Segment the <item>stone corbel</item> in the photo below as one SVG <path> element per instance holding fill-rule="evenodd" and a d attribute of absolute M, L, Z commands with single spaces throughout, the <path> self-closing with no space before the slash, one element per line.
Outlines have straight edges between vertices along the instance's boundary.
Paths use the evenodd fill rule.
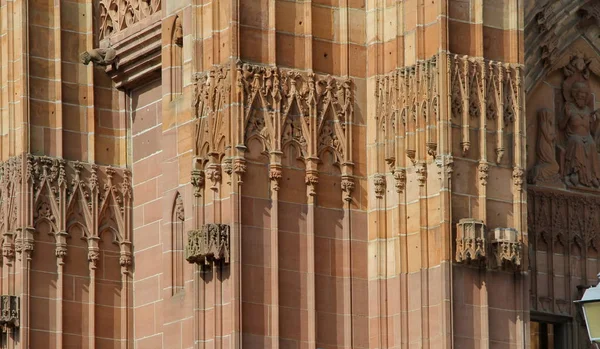
<path fill-rule="evenodd" d="M 99 238 L 97 237 L 92 237 L 88 238 L 88 260 L 90 269 L 94 269 L 95 270 L 97 266 L 97 262 L 99 261 L 100 254 L 100 250 L 98 244 Z"/>
<path fill-rule="evenodd" d="M 194 169 L 191 173 L 191 183 L 194 188 L 194 196 L 199 198 L 202 194 L 202 190 L 204 187 L 205 179 L 205 175 L 204 171 L 198 169 Z"/>
<path fill-rule="evenodd" d="M 120 256 L 120 264 L 122 273 L 125 274 L 129 272 L 132 264 L 132 256 L 131 247 L 132 243 L 129 241 L 124 241 L 121 243 Z"/>
<path fill-rule="evenodd" d="M 6 232 L 8 233 L 4 233 L 4 241 L 2 245 L 2 251 L 3 257 L 9 260 L 9 261 L 13 261 L 15 256 L 15 243 L 14 245 L 15 234 L 12 232 Z"/>
<path fill-rule="evenodd" d="M 375 197 L 379 199 L 383 198 L 386 188 L 386 179 L 384 174 L 376 173 L 373 178 Z"/>
<path fill-rule="evenodd" d="M 18 328 L 20 324 L 20 299 L 18 296 L 6 295 L 0 295 L 0 325 L 5 331 L 9 328 Z"/>
<path fill-rule="evenodd" d="M 461 219 L 457 225 L 456 247 L 455 260 L 458 262 L 484 261 L 486 257 L 486 228 L 483 221 L 470 218 Z"/>
<path fill-rule="evenodd" d="M 67 253 L 67 242 L 66 240 L 68 236 L 67 232 L 63 231 L 62 231 L 55 234 L 56 244 L 55 251 L 55 255 L 57 259 L 57 263 L 60 265 L 64 265 L 64 258 L 66 257 Z"/>
<path fill-rule="evenodd" d="M 34 249 L 34 243 L 33 234 L 36 230 L 32 227 L 22 228 L 18 228 L 19 232 L 19 236 L 16 240 L 15 247 L 19 260 L 23 259 L 23 255 L 25 255 L 26 260 L 31 258 L 31 254 Z"/>
<path fill-rule="evenodd" d="M 510 267 L 514 269 L 515 271 L 520 269 L 521 263 L 521 258 L 522 244 L 519 240 L 517 230 L 512 228 L 494 228 L 490 234 L 490 241 L 494 264 L 492 268 L 505 268 Z"/>
<path fill-rule="evenodd" d="M 212 263 L 221 262 L 224 264 L 228 264 L 230 260 L 230 229 L 229 225 L 221 224 L 205 224 L 201 229 L 188 231 L 188 242 L 185 249 L 185 258 L 190 263 L 198 264 L 202 266 L 208 266 Z"/>

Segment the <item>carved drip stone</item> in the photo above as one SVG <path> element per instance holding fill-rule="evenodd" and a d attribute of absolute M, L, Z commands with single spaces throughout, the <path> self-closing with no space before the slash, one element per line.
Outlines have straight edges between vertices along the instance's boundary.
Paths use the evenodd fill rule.
<path fill-rule="evenodd" d="M 161 10 L 161 0 L 109 0 L 99 0 L 100 17 L 99 39 L 102 40 L 116 33 L 132 27 L 135 24 Z"/>
<path fill-rule="evenodd" d="M 469 218 L 461 219 L 457 225 L 456 249 L 455 260 L 458 262 L 467 262 L 479 260 L 484 260 L 486 256 L 486 228 L 482 221 Z"/>
<path fill-rule="evenodd" d="M 521 265 L 521 256 L 522 244 L 518 239 L 518 231 L 512 228 L 495 228 L 491 233 L 491 250 L 493 255 L 494 267 L 499 268 L 511 267 L 515 270 L 519 269 Z"/>
<path fill-rule="evenodd" d="M 229 264 L 230 252 L 230 226 L 223 224 L 206 224 L 199 230 L 193 230 L 188 233 L 188 243 L 185 249 L 185 257 L 188 262 L 203 265 L 210 265 L 211 262 L 217 262 L 221 261 L 226 264 Z"/>
<path fill-rule="evenodd" d="M 17 296 L 6 295 L 2 295 L 0 298 L 0 324 L 4 329 L 9 328 L 18 328 L 20 325 L 20 298 Z"/>
<path fill-rule="evenodd" d="M 87 65 L 91 62 L 95 65 L 100 66 L 107 66 L 112 65 L 115 61 L 117 57 L 117 51 L 113 48 L 97 48 L 81 53 L 80 58 L 82 64 Z"/>

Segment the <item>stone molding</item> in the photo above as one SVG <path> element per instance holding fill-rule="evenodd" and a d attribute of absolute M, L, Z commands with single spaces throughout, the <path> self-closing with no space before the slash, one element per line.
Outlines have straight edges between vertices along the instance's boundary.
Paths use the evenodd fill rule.
<path fill-rule="evenodd" d="M 185 248 L 185 257 L 188 262 L 198 264 L 202 266 L 207 266 L 213 263 L 221 262 L 224 264 L 229 264 L 230 258 L 230 229 L 229 225 L 223 224 L 205 224 L 201 229 L 188 231 L 188 242 Z"/>
<path fill-rule="evenodd" d="M 3 254 L 10 259 L 14 258 L 16 252 L 20 255 L 25 252 L 33 252 L 33 242 L 35 227 L 43 223 L 50 227 L 49 233 L 55 237 L 57 243 L 55 254 L 60 263 L 67 256 L 67 240 L 69 229 L 74 226 L 81 228 L 83 234 L 82 238 L 88 240 L 91 264 L 98 258 L 92 258 L 98 251 L 97 246 L 100 234 L 106 231 L 112 232 L 114 242 L 121 246 L 120 264 L 127 273 L 131 264 L 130 213 L 132 202 L 131 174 L 129 170 L 43 156 L 26 155 L 12 158 L 0 164 L 0 232 L 3 238 L 2 243 Z M 18 219 L 17 210 L 22 212 L 23 222 Z M 29 207 L 22 206 L 26 203 L 31 203 Z M 26 200 L 25 195 L 30 195 Z"/>

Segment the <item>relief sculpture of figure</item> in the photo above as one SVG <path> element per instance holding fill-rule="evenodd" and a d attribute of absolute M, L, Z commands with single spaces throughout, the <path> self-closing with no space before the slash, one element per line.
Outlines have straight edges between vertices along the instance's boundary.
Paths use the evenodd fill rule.
<path fill-rule="evenodd" d="M 589 86 L 586 81 L 579 80 L 573 83 L 570 87 L 570 98 L 566 101 L 564 116 L 559 123 L 560 128 L 564 130 L 567 138 L 567 143 L 565 157 L 565 167 L 563 173 L 567 185 L 575 186 L 600 187 L 600 161 L 592 131 L 598 114 L 598 110 L 594 111 L 590 106 L 589 99 L 590 95 Z"/>
<path fill-rule="evenodd" d="M 555 143 L 556 135 L 554 116 L 548 109 L 541 109 L 538 113 L 538 136 L 536 148 L 537 161 L 535 166 L 530 173 L 530 183 L 547 182 L 556 183 L 560 181 L 559 170 L 559 165 L 556 159 L 557 148 Z"/>

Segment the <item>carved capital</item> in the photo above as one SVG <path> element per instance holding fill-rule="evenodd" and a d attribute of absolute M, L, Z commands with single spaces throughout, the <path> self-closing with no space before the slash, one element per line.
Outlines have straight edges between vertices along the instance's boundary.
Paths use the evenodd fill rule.
<path fill-rule="evenodd" d="M 313 170 L 307 170 L 307 172 L 305 178 L 305 183 L 307 186 L 307 192 L 309 196 L 316 196 L 316 187 L 319 181 L 318 180 L 318 172 Z"/>
<path fill-rule="evenodd" d="M 344 201 L 348 202 L 352 201 L 352 192 L 354 191 L 355 185 L 353 177 L 349 175 L 343 175 L 342 178 L 341 184 L 341 188 L 343 193 L 343 197 Z"/>
<path fill-rule="evenodd" d="M 386 188 L 386 179 L 384 174 L 382 174 L 378 173 L 373 176 L 373 180 L 375 196 L 380 199 L 384 196 Z"/>
<path fill-rule="evenodd" d="M 401 193 L 405 190 L 406 184 L 406 170 L 402 169 L 398 169 L 393 172 L 393 176 L 395 181 L 395 188 L 397 193 Z"/>
<path fill-rule="evenodd" d="M 486 186 L 488 181 L 489 175 L 489 164 L 486 160 L 481 160 L 478 165 L 478 177 L 480 185 L 485 186 Z"/>
<path fill-rule="evenodd" d="M 422 162 L 418 164 L 417 165 L 415 171 L 417 175 L 417 180 L 420 187 L 424 187 L 427 182 L 427 167 L 426 163 Z"/>
<path fill-rule="evenodd" d="M 206 172 L 206 177 L 210 180 L 211 184 L 211 188 L 213 191 L 217 191 L 222 178 L 221 173 L 221 167 L 219 164 L 213 163 L 208 165 Z"/>
<path fill-rule="evenodd" d="M 201 196 L 201 192 L 204 186 L 205 179 L 204 178 L 204 171 L 196 169 L 193 169 L 191 173 L 191 183 L 194 188 L 194 195 L 195 197 L 199 197 Z"/>
<path fill-rule="evenodd" d="M 280 189 L 280 182 L 282 175 L 281 165 L 277 164 L 271 164 L 270 167 L 269 178 L 271 181 L 271 186 L 272 190 L 277 191 Z"/>

